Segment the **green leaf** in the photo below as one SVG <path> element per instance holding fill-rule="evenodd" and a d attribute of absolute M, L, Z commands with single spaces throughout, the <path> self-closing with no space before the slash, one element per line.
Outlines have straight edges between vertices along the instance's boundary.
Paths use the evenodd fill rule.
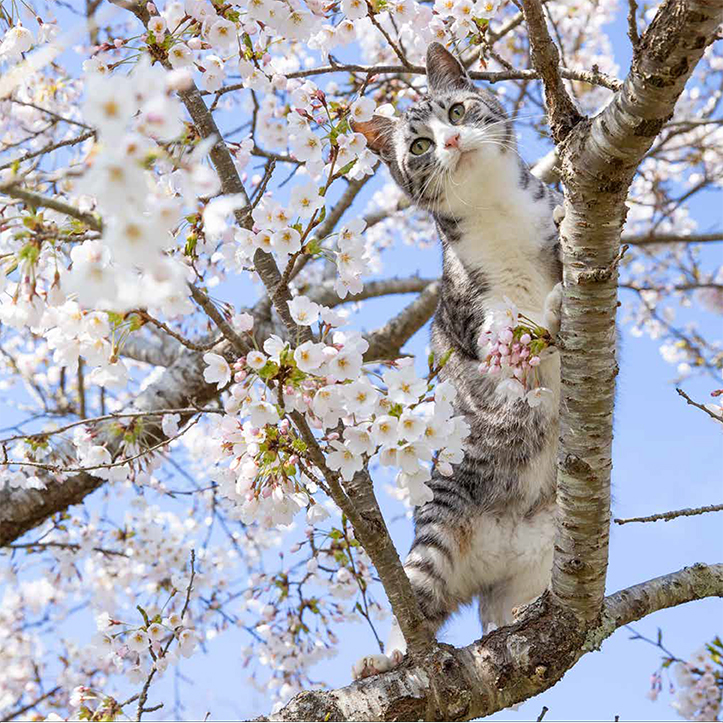
<path fill-rule="evenodd" d="M 353 167 L 356 164 L 357 160 L 356 158 L 343 166 L 337 173 L 339 175 L 344 175 L 348 173 Z"/>
<path fill-rule="evenodd" d="M 262 379 L 272 379 L 278 374 L 279 370 L 279 365 L 272 361 L 267 361 L 265 365 L 260 369 L 257 372 Z"/>
<path fill-rule="evenodd" d="M 142 605 L 137 605 L 136 608 L 141 614 L 144 620 L 145 625 L 147 628 L 150 624 L 150 622 L 148 616 L 146 612 L 141 606 Z"/>
<path fill-rule="evenodd" d="M 22 247 L 18 255 L 19 260 L 24 261 L 32 265 L 36 264 L 39 258 L 40 252 L 39 246 L 35 243 L 31 242 Z"/>

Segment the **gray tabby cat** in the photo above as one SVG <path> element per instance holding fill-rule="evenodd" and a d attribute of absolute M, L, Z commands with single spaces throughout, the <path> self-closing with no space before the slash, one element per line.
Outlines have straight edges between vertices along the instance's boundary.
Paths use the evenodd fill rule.
<path fill-rule="evenodd" d="M 510 298 L 523 313 L 555 334 L 559 328 L 561 266 L 556 222 L 562 197 L 533 176 L 518 154 L 513 126 L 499 101 L 489 92 L 474 86 L 457 60 L 438 43 L 431 44 L 427 55 L 428 95 L 398 118 L 379 117 L 353 126 L 366 137 L 370 148 L 386 162 L 394 179 L 416 205 L 433 213 L 443 245 L 443 271 L 440 298 L 432 328 L 432 346 L 437 359 L 450 349 L 455 351 L 441 374 L 458 388 L 455 413 L 464 415 L 471 428 L 463 461 L 449 478 L 435 474 L 429 484 L 435 499 L 416 509 L 414 542 L 404 566 L 424 614 L 436 630 L 460 607 L 479 597 L 479 614 L 485 632 L 513 621 L 513 609 L 533 601 L 547 588 L 550 579 L 555 528 L 555 466 L 558 436 L 559 354 L 550 354 L 540 366 L 542 385 L 554 391 L 554 404 L 532 408 L 522 400 L 510 402 L 497 391 L 497 379 L 480 375 L 478 339 L 491 306 Z M 407 648 L 396 624 L 385 655 L 368 655 L 353 667 L 354 678 L 380 673 L 398 664 Z"/>

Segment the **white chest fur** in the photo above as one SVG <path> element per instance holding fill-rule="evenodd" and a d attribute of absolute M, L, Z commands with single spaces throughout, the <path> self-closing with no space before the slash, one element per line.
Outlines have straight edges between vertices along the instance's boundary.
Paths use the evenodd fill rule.
<path fill-rule="evenodd" d="M 535 200 L 531 188 L 523 189 L 520 184 L 518 159 L 512 151 L 505 154 L 495 153 L 468 164 L 469 169 L 463 180 L 447 192 L 447 204 L 450 213 L 460 219 L 459 230 L 463 234 L 451 250 L 468 270 L 482 270 L 488 290 L 482 302 L 486 305 L 502 301 L 506 295 L 526 314 L 539 322 L 545 299 L 554 284 L 541 256 L 544 241 L 552 217 L 547 199 Z"/>

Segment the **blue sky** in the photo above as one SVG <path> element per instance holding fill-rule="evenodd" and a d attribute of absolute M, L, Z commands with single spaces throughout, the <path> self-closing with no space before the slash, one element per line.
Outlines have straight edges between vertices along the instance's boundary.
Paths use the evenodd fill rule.
<path fill-rule="evenodd" d="M 634 338 L 623 328 L 614 431 L 613 516 L 626 517 L 723 501 L 721 478 L 721 435 L 714 422 L 679 398 L 671 382 L 676 371 L 661 359 L 657 343 L 646 338 Z M 549 710 L 546 720 L 621 719 L 658 720 L 676 717 L 665 691 L 656 704 L 645 699 L 650 674 L 659 666 L 659 652 L 651 646 L 629 640 L 630 633 L 623 628 L 604 644 L 601 652 L 587 655 L 555 688 L 524 704 L 518 711 L 503 711 L 492 717 L 497 720 L 525 720 L 536 718 L 544 704 Z M 720 514 L 642 525 L 613 526 L 607 587 L 610 592 L 697 562 L 719 562 L 723 557 Z M 249 671 L 242 669 L 238 649 L 247 642 L 240 633 L 228 632 L 208 644 L 208 652 L 183 663 L 180 670 L 190 682 L 176 681 L 181 686 L 186 719 L 201 718 L 210 710 L 212 719 L 248 717 L 268 712 L 269 701 L 245 682 Z M 706 600 L 656 614 L 636 624 L 636 630 L 652 638 L 661 627 L 667 647 L 683 658 L 720 631 L 723 601 Z M 316 667 L 315 677 L 334 687 L 349 683 L 351 665 L 362 654 L 375 651 L 374 639 L 364 624 L 346 626 L 339 632 L 342 643 L 339 656 Z M 402 268 L 404 274 L 419 271 L 422 276 L 436 276 L 440 269 L 440 250 L 436 247 L 423 250 L 399 244 L 383 254 L 386 273 Z M 468 611 L 454 618 L 441 635 L 445 641 L 462 645 L 478 638 L 480 630 L 474 611 Z M 691 206 L 702 230 L 721 228 L 720 198 L 708 193 Z M 398 297 L 370 302 L 365 306 L 364 323 L 370 329 L 388 318 L 413 297 Z M 617 60 L 624 73 L 630 55 L 623 12 L 610 28 Z M 151 703 L 165 699 L 167 712 L 174 699 L 174 677 L 169 674 L 152 688 Z M 402 557 L 411 543 L 411 522 L 400 519 L 390 526 Z M 715 383 L 703 378 L 688 381 L 683 386 L 695 399 L 705 400 Z M 378 474 L 375 481 L 388 520 L 399 515 L 399 505 L 383 493 L 384 476 Z M 409 353 L 424 354 L 429 331 L 426 327 L 405 347 Z M 703 328 L 721 334 L 721 318 L 695 314 Z M 254 301 L 247 286 L 227 298 L 242 305 Z M 539 149 L 532 143 L 522 145 L 522 155 L 533 162 Z M 66 629 L 85 639 L 90 633 L 79 623 L 71 622 Z M 707 250 L 708 261 L 720 263 L 723 244 Z M 13 422 L 17 413 L 2 405 L 3 425 Z M 218 296 L 231 291 L 225 286 L 215 292 Z M 379 625 L 385 638 L 388 623 Z"/>

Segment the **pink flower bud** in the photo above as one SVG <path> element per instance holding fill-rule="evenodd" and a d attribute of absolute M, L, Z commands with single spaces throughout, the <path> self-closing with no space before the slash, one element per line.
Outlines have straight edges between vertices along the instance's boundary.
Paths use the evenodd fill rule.
<path fill-rule="evenodd" d="M 500 356 L 505 357 L 509 355 L 510 351 L 507 345 L 501 344 L 500 343 L 499 352 Z"/>
<path fill-rule="evenodd" d="M 506 343 L 510 343 L 513 339 L 513 331 L 509 328 L 505 328 L 500 334 L 499 336 L 502 342 Z"/>
<path fill-rule="evenodd" d="M 118 38 L 114 40 L 114 44 L 115 48 L 119 49 L 119 48 L 123 47 L 125 41 L 119 38 Z"/>
<path fill-rule="evenodd" d="M 338 440 L 340 437 L 339 433 L 335 432 L 332 432 L 327 435 L 329 440 Z"/>
<path fill-rule="evenodd" d="M 520 339 L 520 343 L 524 345 L 528 345 L 531 341 L 531 337 L 528 333 L 524 333 Z"/>
<path fill-rule="evenodd" d="M 157 9 L 154 3 L 149 1 L 146 5 L 146 9 L 150 15 L 157 15 L 158 13 Z"/>
<path fill-rule="evenodd" d="M 530 355 L 530 351 L 528 347 L 523 347 L 520 352 L 520 358 L 525 359 Z"/>
<path fill-rule="evenodd" d="M 262 498 L 266 498 L 270 497 L 273 492 L 273 490 L 271 486 L 267 486 L 263 489 L 262 494 Z"/>
<path fill-rule="evenodd" d="M 541 361 L 539 356 L 532 356 L 529 360 L 529 364 L 531 367 L 535 367 L 539 365 Z"/>

